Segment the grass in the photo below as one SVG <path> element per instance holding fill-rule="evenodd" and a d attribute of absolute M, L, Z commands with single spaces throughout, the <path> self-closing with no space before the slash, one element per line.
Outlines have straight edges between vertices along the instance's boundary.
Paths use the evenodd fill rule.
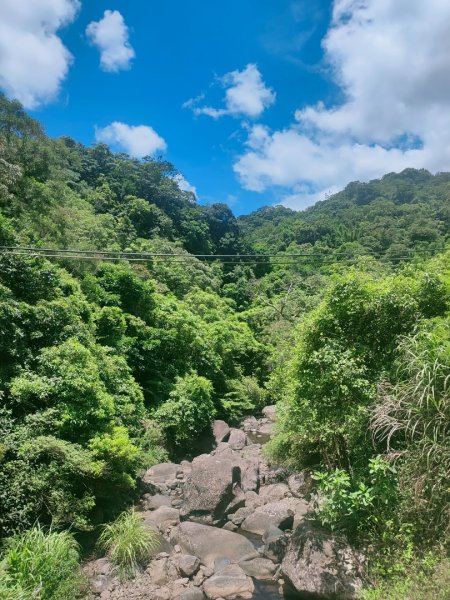
<path fill-rule="evenodd" d="M 146 565 L 151 557 L 159 547 L 159 542 L 155 532 L 144 526 L 139 516 L 134 510 L 130 510 L 123 513 L 112 523 L 105 526 L 99 538 L 98 544 L 107 554 L 111 561 L 116 567 L 121 578 L 129 578 L 134 576 L 137 571 Z"/>
<path fill-rule="evenodd" d="M 79 568 L 79 557 L 78 544 L 69 532 L 44 531 L 39 525 L 22 534 L 14 536 L 7 541 L 0 565 L 0 599 L 5 600 L 72 600 L 78 597 L 82 584 L 82 579 Z"/>

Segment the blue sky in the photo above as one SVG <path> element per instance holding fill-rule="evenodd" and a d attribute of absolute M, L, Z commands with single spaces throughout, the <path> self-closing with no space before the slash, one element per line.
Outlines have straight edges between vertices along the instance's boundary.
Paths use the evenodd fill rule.
<path fill-rule="evenodd" d="M 449 66 L 450 3 L 446 0 L 339 0 L 158 0 L 31 0 L 25 9 L 15 0 L 2 0 L 0 11 L 0 86 L 10 97 L 17 96 L 37 119 L 41 120 L 50 136 L 68 135 L 89 145 L 97 138 L 138 155 L 149 149 L 173 162 L 203 202 L 228 202 L 238 215 L 267 204 L 281 203 L 301 209 L 355 179 L 365 180 L 410 166 L 441 170 L 450 168 Z"/>

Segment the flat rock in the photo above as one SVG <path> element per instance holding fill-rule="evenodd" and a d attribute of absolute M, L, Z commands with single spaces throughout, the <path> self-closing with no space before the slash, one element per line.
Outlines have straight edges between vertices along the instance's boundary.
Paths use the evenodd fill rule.
<path fill-rule="evenodd" d="M 215 600 L 222 598 L 225 600 L 231 600 L 236 598 L 251 599 L 253 595 L 254 585 L 250 577 L 247 576 L 241 567 L 235 564 L 230 564 L 207 580 L 205 582 L 203 588 L 208 599 Z"/>
<path fill-rule="evenodd" d="M 213 569 L 216 558 L 221 557 L 225 557 L 233 563 L 258 557 L 259 555 L 252 543 L 242 535 L 222 529 L 191 522 L 183 522 L 171 532 L 171 540 L 173 544 L 179 544 L 183 552 L 196 556 L 209 568 Z"/>

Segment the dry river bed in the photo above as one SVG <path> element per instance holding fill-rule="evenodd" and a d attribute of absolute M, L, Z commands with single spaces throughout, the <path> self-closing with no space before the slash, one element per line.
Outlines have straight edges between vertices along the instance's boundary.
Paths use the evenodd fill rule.
<path fill-rule="evenodd" d="M 267 463 L 261 452 L 263 444 L 269 440 L 275 418 L 275 406 L 264 408 L 262 418 L 247 417 L 238 428 L 230 428 L 224 421 L 214 421 L 213 428 L 215 446 L 211 453 L 198 456 L 189 462 L 159 464 L 149 469 L 143 477 L 144 494 L 138 507 L 144 524 L 158 532 L 160 543 L 159 552 L 133 580 L 120 582 L 107 558 L 90 561 L 85 566 L 94 600 L 212 600 L 256 599 L 275 600 L 281 598 L 354 599 L 364 585 L 365 560 L 345 540 L 318 527 L 313 521 L 311 507 L 311 481 L 308 472 L 293 473 Z"/>

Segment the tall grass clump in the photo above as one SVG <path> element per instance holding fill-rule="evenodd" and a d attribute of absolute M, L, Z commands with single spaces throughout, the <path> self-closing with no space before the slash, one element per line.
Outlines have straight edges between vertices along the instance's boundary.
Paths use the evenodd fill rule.
<path fill-rule="evenodd" d="M 138 570 L 145 566 L 151 557 L 159 547 L 159 543 L 156 533 L 144 525 L 138 514 L 133 509 L 122 513 L 114 522 L 105 526 L 99 538 L 98 543 L 99 547 L 105 551 L 117 569 L 121 578 L 128 578 L 133 577 Z"/>
<path fill-rule="evenodd" d="M 385 441 L 387 452 L 397 458 L 400 488 L 402 520 L 414 524 L 418 538 L 422 544 L 428 536 L 431 541 L 448 541 L 449 535 L 450 500 L 448 482 L 450 478 L 450 318 L 434 319 L 426 328 L 401 342 L 397 376 L 395 383 L 385 383 L 380 386 L 380 402 L 375 406 L 372 424 L 375 439 Z"/>
<path fill-rule="evenodd" d="M 78 544 L 70 533 L 66 532 L 46 531 L 38 525 L 32 529 L 7 540 L 0 564 L 0 599 L 5 600 L 72 600 L 78 597 L 81 589 L 82 579 L 79 568 L 79 553 Z"/>

